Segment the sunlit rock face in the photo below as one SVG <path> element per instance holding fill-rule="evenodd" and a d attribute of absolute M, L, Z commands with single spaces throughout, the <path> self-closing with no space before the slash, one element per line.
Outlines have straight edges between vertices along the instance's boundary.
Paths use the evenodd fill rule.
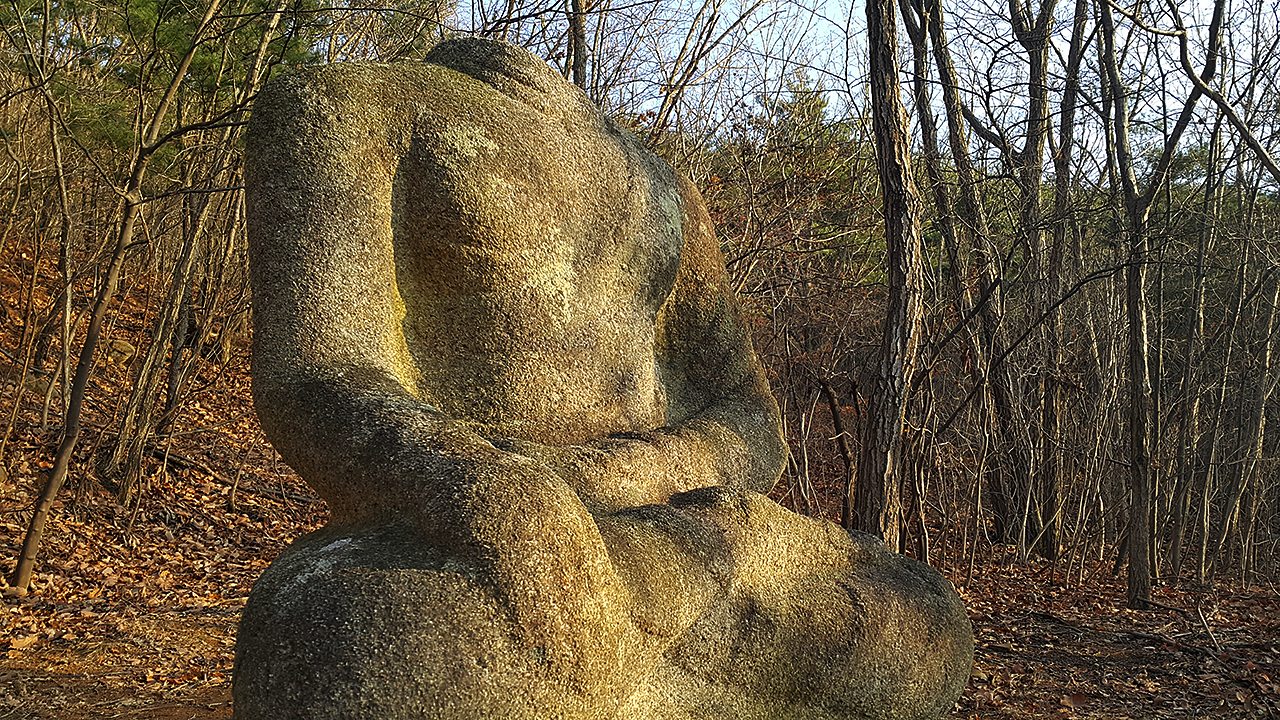
<path fill-rule="evenodd" d="M 276 449 L 330 505 L 332 521 L 287 549 L 257 582 L 241 622 L 236 653 L 235 718 L 243 719 L 610 719 L 938 718 L 948 711 L 969 677 L 972 631 L 955 590 L 931 568 L 886 551 L 878 541 L 787 511 L 765 498 L 785 462 L 778 413 L 738 312 L 708 216 L 696 190 L 541 61 L 510 44 L 471 39 L 442 43 L 420 64 L 328 66 L 280 78 L 263 90 L 250 127 L 246 174 L 255 319 L 254 392 L 257 411 Z"/>

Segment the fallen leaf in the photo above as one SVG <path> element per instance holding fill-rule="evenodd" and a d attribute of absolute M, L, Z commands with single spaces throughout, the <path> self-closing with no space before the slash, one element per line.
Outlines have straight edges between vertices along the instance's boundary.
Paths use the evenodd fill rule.
<path fill-rule="evenodd" d="M 1088 696 L 1082 693 L 1072 693 L 1062 697 L 1062 704 L 1072 709 L 1078 709 L 1084 705 L 1088 700 Z"/>
<path fill-rule="evenodd" d="M 19 638 L 15 638 L 10 641 L 10 650 L 24 650 L 30 648 L 38 641 L 39 637 L 36 634 Z"/>

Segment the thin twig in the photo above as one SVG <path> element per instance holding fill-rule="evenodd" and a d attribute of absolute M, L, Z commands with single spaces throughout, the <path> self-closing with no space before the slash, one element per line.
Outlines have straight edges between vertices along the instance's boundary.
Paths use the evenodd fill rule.
<path fill-rule="evenodd" d="M 1196 603 L 1196 609 L 1197 615 L 1202 625 L 1212 641 L 1215 648 L 1219 653 L 1223 649 L 1208 625 L 1202 611 L 1199 603 Z"/>

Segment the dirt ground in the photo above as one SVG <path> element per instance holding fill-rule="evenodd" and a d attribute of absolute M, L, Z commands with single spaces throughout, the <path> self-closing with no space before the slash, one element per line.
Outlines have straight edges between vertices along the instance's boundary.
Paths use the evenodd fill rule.
<path fill-rule="evenodd" d="M 1280 718 L 1280 601 L 1274 588 L 1228 589 L 1207 593 L 1164 587 L 1153 593 L 1156 600 L 1177 610 L 1138 612 L 1124 609 L 1124 583 L 1109 580 L 1081 588 L 1064 589 L 1027 582 L 1030 568 L 999 564 L 960 592 L 969 606 L 975 632 L 975 665 L 971 681 L 952 717 L 987 720 L 1045 717 L 1150 720 L 1161 718 Z"/>
<path fill-rule="evenodd" d="M 238 606 L 204 610 L 176 609 L 144 614 L 122 611 L 118 620 L 84 625 L 101 628 L 101 634 L 86 630 L 84 635 L 70 639 L 50 639 L 24 651 L 10 650 L 6 659 L 0 663 L 0 718 L 75 720 L 126 718 L 165 720 L 222 720 L 231 716 L 230 673 Z"/>
<path fill-rule="evenodd" d="M 4 584 L 18 554 L 36 496 L 44 486 L 57 438 L 56 428 L 41 432 L 36 400 L 27 392 L 17 432 L 10 442 L 7 482 L 0 481 L 0 610 L 0 720 L 35 718 L 66 720 L 121 718 L 169 720 L 229 718 L 236 624 L 254 580 L 290 541 L 327 520 L 327 509 L 267 444 L 250 409 L 245 348 L 232 367 L 202 367 L 201 388 L 175 426 L 185 429 L 153 449 L 142 484 L 122 506 L 115 491 L 96 480 L 91 470 L 111 437 L 101 430 L 118 407 L 108 403 L 122 396 L 126 369 L 107 366 L 94 376 L 84 432 L 68 483 L 56 501 L 28 597 L 19 597 Z M 16 389 L 12 382 L 0 384 L 0 407 L 7 406 Z"/>

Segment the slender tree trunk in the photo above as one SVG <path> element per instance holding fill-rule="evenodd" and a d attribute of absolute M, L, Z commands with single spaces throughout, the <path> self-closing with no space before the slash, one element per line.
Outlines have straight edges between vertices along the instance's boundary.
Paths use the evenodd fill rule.
<path fill-rule="evenodd" d="M 1160 446 L 1164 430 L 1162 422 L 1163 402 L 1164 336 L 1164 283 L 1165 269 L 1158 252 L 1156 257 L 1155 302 L 1154 316 L 1155 330 L 1154 352 L 1148 354 L 1148 373 L 1150 389 L 1149 417 L 1150 421 L 1149 431 L 1151 460 L 1150 465 L 1150 486 L 1151 500 L 1148 524 L 1151 531 L 1146 550 L 1153 578 L 1159 577 L 1160 557 L 1160 535 L 1165 517 L 1161 510 L 1166 503 L 1160 497 L 1167 494 L 1164 484 L 1165 465 L 1159 458 L 1161 453 Z"/>
<path fill-rule="evenodd" d="M 1147 341 L 1147 314 L 1144 296 L 1145 271 L 1144 260 L 1147 250 L 1144 233 L 1134 228 L 1134 237 L 1131 241 L 1133 260 L 1125 270 L 1126 286 L 1126 311 L 1129 331 L 1128 350 L 1128 364 L 1130 383 L 1129 421 L 1130 425 L 1129 461 L 1129 478 L 1131 501 L 1129 524 L 1129 561 L 1128 606 L 1137 609 L 1145 609 L 1151 593 L 1152 571 L 1149 562 L 1151 495 L 1151 460 L 1148 434 L 1151 388 L 1148 376 Z"/>
<path fill-rule="evenodd" d="M 1270 278 L 1263 280 L 1269 284 L 1263 299 L 1267 302 L 1265 318 L 1258 329 L 1263 339 L 1258 361 L 1258 377 L 1243 385 L 1251 388 L 1251 393 L 1245 399 L 1247 415 L 1243 424 L 1240 441 L 1239 461 L 1232 466 L 1226 490 L 1226 501 L 1219 526 L 1212 543 L 1208 570 L 1210 578 L 1224 563 L 1219 562 L 1232 530 L 1238 528 L 1241 499 L 1252 480 L 1256 466 L 1261 456 L 1266 405 L 1274 388 L 1274 383 L 1270 376 L 1273 355 L 1272 351 L 1276 314 L 1276 305 L 1280 298 L 1280 283 L 1273 272 Z"/>
<path fill-rule="evenodd" d="M 1129 553 L 1128 590 L 1128 607 L 1145 610 L 1151 597 L 1152 576 L 1147 549 L 1150 538 L 1150 459 L 1148 434 L 1150 398 L 1147 352 L 1147 323 L 1144 291 L 1147 245 L 1144 208 L 1139 205 L 1128 134 L 1129 119 L 1127 95 L 1120 78 L 1115 53 L 1115 34 L 1110 5 L 1100 4 L 1106 71 L 1112 94 L 1116 165 L 1124 192 L 1128 260 L 1125 270 L 1125 301 L 1128 332 L 1127 361 L 1129 380 L 1129 460 L 1128 478 L 1130 497 L 1128 540 Z"/>
<path fill-rule="evenodd" d="M 1030 477 L 1030 458 L 1019 436 L 1015 408 L 1021 404 L 1008 367 L 988 367 L 993 359 L 1004 355 L 1006 341 L 1003 314 L 1003 295 L 998 283 L 997 259 L 999 254 L 992 241 L 982 197 L 979 192 L 979 175 L 971 157 L 965 108 L 960 83 L 947 39 L 940 0 L 924 0 L 927 30 L 938 72 L 947 122 L 949 144 L 958 182 L 958 228 L 967 232 L 972 244 L 972 263 L 979 297 L 991 297 L 979 310 L 981 333 L 973 337 L 979 349 L 974 360 L 979 379 L 986 384 L 983 397 L 995 418 L 993 444 L 999 456 L 1007 459 L 993 468 L 987 493 L 991 500 L 997 540 L 1006 539 L 1011 533 L 1016 514 L 1016 488 L 1026 486 Z"/>
<path fill-rule="evenodd" d="M 1100 34 L 1112 131 L 1108 163 L 1120 183 L 1123 195 L 1124 230 L 1128 255 L 1125 273 L 1125 303 L 1129 335 L 1127 357 L 1130 387 L 1129 404 L 1129 487 L 1131 504 L 1129 522 L 1129 559 L 1128 606 L 1140 610 L 1149 605 L 1152 580 L 1151 554 L 1152 532 L 1152 465 L 1150 445 L 1151 381 L 1148 354 L 1147 311 L 1145 301 L 1145 266 L 1149 259 L 1148 217 L 1155 194 L 1163 184 L 1181 137 L 1193 118 L 1195 105 L 1202 94 L 1200 86 L 1211 80 L 1216 70 L 1224 5 L 1217 1 L 1210 25 L 1205 66 L 1165 141 L 1159 158 L 1150 172 L 1151 178 L 1145 192 L 1138 192 L 1129 136 L 1128 92 L 1119 74 L 1115 45 L 1116 37 L 1111 4 L 1099 0 Z M 1184 64 L 1190 64 L 1184 53 Z"/>
<path fill-rule="evenodd" d="M 50 403 L 55 386 L 61 385 L 59 408 L 65 414 L 68 382 L 60 382 L 59 374 L 65 376 L 67 352 L 70 341 L 70 326 L 72 294 L 71 245 L 72 221 L 66 172 L 63 160 L 56 111 L 52 98 L 46 95 L 46 105 L 49 113 L 48 131 L 58 189 L 59 225 L 59 252 L 58 269 L 62 286 L 53 311 L 60 318 L 61 340 L 63 361 L 54 376 L 49 378 L 49 385 L 41 415 L 41 430 L 48 430 L 48 415 Z"/>
<path fill-rule="evenodd" d="M 80 432 L 80 415 L 97 345 L 108 306 L 115 295 L 126 250 L 132 238 L 139 210 L 137 187 L 132 187 L 124 208 L 116 244 L 106 273 L 95 300 L 85 340 L 80 353 L 75 376 L 70 389 L 70 401 L 62 440 L 57 450 L 48 480 L 40 496 L 25 535 L 18 561 L 9 584 L 24 593 L 29 586 L 47 522 L 54 500 L 65 481 Z"/>
<path fill-rule="evenodd" d="M 1030 303 L 1031 317 L 1041 317 L 1056 298 L 1050 296 L 1049 268 L 1043 228 L 1043 213 L 1041 201 L 1045 146 L 1049 127 L 1047 73 L 1049 29 L 1056 0 L 1043 0 L 1034 19 L 1020 0 L 1008 0 L 1009 16 L 1015 38 L 1027 54 L 1027 114 L 1022 148 L 1012 155 L 1017 171 L 1020 212 L 1018 239 L 1028 253 L 1032 273 L 1038 280 L 1032 285 Z M 1050 477 L 1038 461 L 1053 450 L 1043 427 L 1036 427 L 1048 411 L 1056 424 L 1056 409 L 1047 409 L 1044 404 L 1054 382 L 1050 370 L 1050 345 L 1054 342 L 1052 321 L 1039 325 L 1040 371 L 1036 380 L 1034 403 L 1039 402 L 1040 418 L 1029 412 L 1027 425 L 1032 472 L 1017 489 L 1022 510 L 1018 527 L 1018 545 L 1020 557 L 1026 559 L 1033 543 L 1039 544 L 1045 540 L 1043 524 L 1049 520 L 1047 489 L 1056 497 L 1058 493 L 1055 463 Z M 1053 540 L 1056 546 L 1056 531 Z"/>
<path fill-rule="evenodd" d="M 933 217 L 942 240 L 949 267 L 948 278 L 957 316 L 967 314 L 972 307 L 972 298 L 966 283 L 967 269 L 961 252 L 957 228 L 958 220 L 954 203 L 943 172 L 942 155 L 939 146 L 937 126 L 929 90 L 928 37 L 928 25 L 933 19 L 910 0 L 899 0 L 899 8 L 911 42 L 914 74 L 913 97 L 917 120 L 922 136 L 924 165 L 934 203 Z M 979 352 L 973 340 L 973 333 L 966 328 L 961 334 L 969 352 L 976 358 Z"/>
<path fill-rule="evenodd" d="M 1204 312 L 1205 260 L 1214 243 L 1220 196 L 1217 188 L 1219 176 L 1218 164 L 1221 119 L 1220 115 L 1211 134 L 1203 203 L 1203 226 L 1199 235 L 1192 281 L 1192 294 L 1188 308 L 1188 321 L 1183 353 L 1184 365 L 1180 391 L 1182 404 L 1176 457 L 1177 479 L 1173 494 L 1172 511 L 1173 528 L 1169 545 L 1169 561 L 1172 575 L 1179 576 L 1183 560 L 1183 546 L 1194 482 L 1196 451 L 1199 432 L 1200 397 L 1200 341 L 1204 333 Z"/>
<path fill-rule="evenodd" d="M 1061 485 L 1062 458 L 1060 421 L 1063 385 L 1057 380 L 1062 359 L 1062 319 L 1060 311 L 1054 308 L 1045 323 L 1043 338 L 1044 349 L 1045 383 L 1041 409 L 1041 455 L 1039 463 L 1043 526 L 1035 550 L 1044 557 L 1057 560 L 1060 542 L 1062 494 Z M 1055 180 L 1053 236 L 1045 268 L 1045 298 L 1055 303 L 1062 287 L 1062 277 L 1070 218 L 1072 182 L 1072 153 L 1074 149 L 1075 116 L 1079 89 L 1079 69 L 1083 57 L 1088 6 L 1087 0 L 1077 0 L 1074 11 L 1073 26 L 1066 70 L 1066 83 L 1060 107 L 1060 120 L 1057 145 L 1053 153 Z"/>
<path fill-rule="evenodd" d="M 844 491 L 841 512 L 841 522 L 843 527 L 852 529 L 853 525 L 850 492 L 853 486 L 854 473 L 852 452 L 849 443 L 849 435 L 844 425 L 839 403 L 834 389 L 827 378 L 818 378 L 817 380 L 824 398 L 827 403 L 835 434 L 834 441 L 842 459 L 845 474 Z"/>
<path fill-rule="evenodd" d="M 210 0 L 201 21 L 193 33 L 186 52 L 175 69 L 173 77 L 151 114 L 129 165 L 128 183 L 121 194 L 123 206 L 108 265 L 96 294 L 86 336 L 80 352 L 76 372 L 71 385 L 63 438 L 55 454 L 53 466 L 30 521 L 10 584 L 25 593 L 29 585 L 53 502 L 65 481 L 80 432 L 80 413 L 108 305 L 114 298 L 126 252 L 131 245 L 144 200 L 143 182 L 149 160 L 158 149 L 179 134 L 173 133 L 161 139 L 162 125 L 202 41 L 201 37 L 220 7 L 222 0 Z"/>
<path fill-rule="evenodd" d="M 1198 536 L 1195 573 L 1197 581 L 1203 583 L 1209 578 L 1210 518 L 1212 498 L 1216 490 L 1221 453 L 1223 426 L 1222 420 L 1225 409 L 1238 327 L 1245 303 L 1247 269 L 1249 262 L 1249 246 L 1247 244 L 1239 265 L 1236 297 L 1227 328 L 1223 364 L 1216 388 L 1211 416 L 1212 420 L 1207 439 L 1202 474 L 1202 487 L 1197 522 Z"/>
<path fill-rule="evenodd" d="M 898 71 L 895 8 L 892 0 L 869 0 L 866 7 L 870 53 L 871 107 L 878 169 L 881 185 L 888 263 L 888 298 L 878 366 L 873 385 L 858 466 L 856 521 L 860 530 L 880 536 L 891 550 L 900 551 L 903 422 L 907 403 L 906 392 L 914 366 L 919 339 L 920 305 L 920 264 L 919 199 L 912 177 L 907 117 L 902 101 Z"/>
<path fill-rule="evenodd" d="M 586 88 L 587 76 L 587 48 L 584 0 L 569 0 L 570 58 L 572 81 L 580 87 Z"/>

